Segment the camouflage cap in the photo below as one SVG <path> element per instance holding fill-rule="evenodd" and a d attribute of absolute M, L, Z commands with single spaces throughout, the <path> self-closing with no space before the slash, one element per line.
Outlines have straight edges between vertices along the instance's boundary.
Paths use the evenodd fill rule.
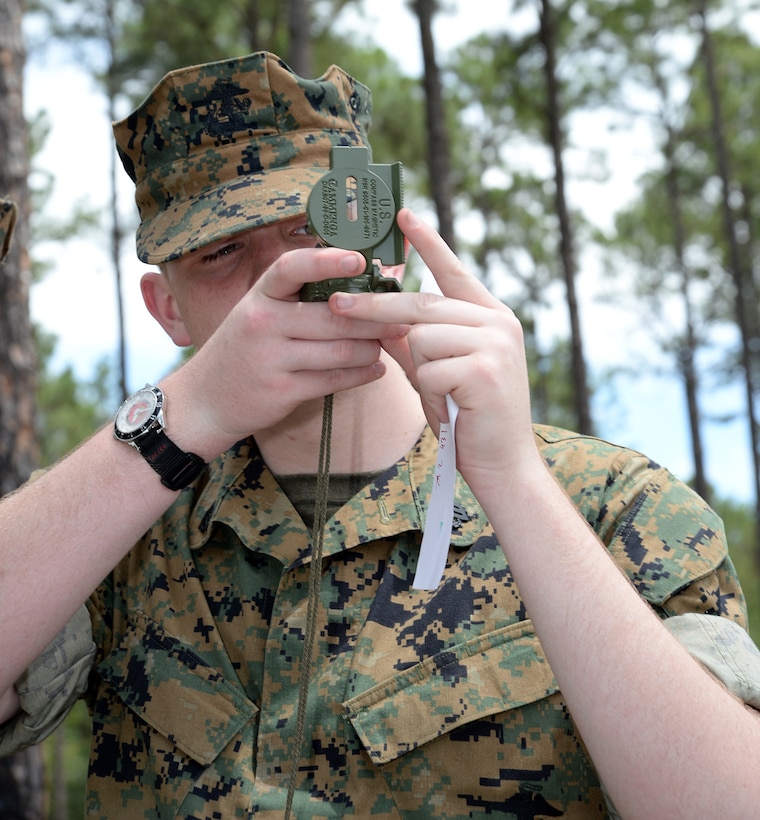
<path fill-rule="evenodd" d="M 4 199 L 0 199 L 0 261 L 4 260 L 9 250 L 11 239 L 17 216 L 17 207 L 15 203 L 9 200 Z"/>
<path fill-rule="evenodd" d="M 135 112 L 113 126 L 117 148 L 125 169 L 136 184 L 136 200 L 141 219 L 137 234 L 137 256 L 145 263 L 167 262 L 215 240 L 305 212 L 309 191 L 328 168 L 332 145 L 366 145 L 371 119 L 371 91 L 335 65 L 315 81 L 298 77 L 279 57 L 264 51 L 246 56 L 182 69 L 167 74 Z"/>

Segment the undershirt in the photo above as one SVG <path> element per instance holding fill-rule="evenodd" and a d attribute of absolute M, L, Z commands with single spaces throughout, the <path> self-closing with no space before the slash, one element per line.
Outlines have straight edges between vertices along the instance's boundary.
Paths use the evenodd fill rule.
<path fill-rule="evenodd" d="M 313 473 L 299 473 L 284 475 L 276 475 L 275 478 L 309 529 L 313 529 L 316 495 L 317 475 Z M 373 481 L 380 472 L 364 472 L 366 473 L 330 474 L 329 481 L 326 514 L 327 520 L 364 487 Z"/>

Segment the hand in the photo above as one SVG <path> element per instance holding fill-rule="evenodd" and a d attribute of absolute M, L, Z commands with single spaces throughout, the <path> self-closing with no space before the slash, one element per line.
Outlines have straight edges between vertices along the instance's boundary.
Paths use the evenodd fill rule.
<path fill-rule="evenodd" d="M 419 393 L 432 427 L 447 419 L 445 396 L 449 392 L 460 408 L 457 424 L 458 467 L 478 495 L 478 488 L 504 487 L 504 482 L 526 466 L 533 470 L 540 462 L 532 431 L 528 381 L 522 329 L 515 315 L 468 272 L 438 234 L 405 209 L 398 216 L 399 225 L 435 277 L 444 297 L 426 293 L 334 295 L 328 304 L 337 315 L 386 323 L 397 322 L 411 326 L 407 335 L 383 340 L 383 347 L 400 363 Z"/>
<path fill-rule="evenodd" d="M 394 321 L 386 323 L 337 315 L 324 303 L 303 303 L 297 298 L 303 283 L 338 276 L 352 276 L 364 270 L 364 258 L 357 253 L 332 248 L 320 249 L 309 247 L 283 252 L 249 287 L 249 279 L 228 277 L 223 284 L 231 293 L 220 300 L 221 283 L 201 281 L 199 292 L 192 294 L 202 316 L 216 312 L 218 325 L 188 364 L 172 379 L 171 390 L 185 391 L 185 397 L 194 407 L 195 419 L 187 423 L 194 429 L 207 430 L 226 446 L 245 436 L 278 424 L 303 403 L 371 382 L 384 374 L 379 337 L 396 338 L 408 330 Z"/>

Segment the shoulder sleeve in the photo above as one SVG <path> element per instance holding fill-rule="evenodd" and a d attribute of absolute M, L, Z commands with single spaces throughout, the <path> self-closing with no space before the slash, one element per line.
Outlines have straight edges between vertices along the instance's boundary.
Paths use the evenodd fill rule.
<path fill-rule="evenodd" d="M 44 651 L 30 666 L 16 683 L 20 706 L 19 713 L 0 727 L 0 757 L 40 742 L 57 728 L 86 688 L 95 652 L 89 616 L 86 607 L 82 606 L 75 615 Z"/>
<path fill-rule="evenodd" d="M 747 632 L 746 604 L 736 572 L 728 552 L 723 522 L 714 510 L 688 486 L 643 454 L 596 439 L 555 428 L 535 425 L 540 448 L 550 470 L 623 571 L 687 651 L 743 702 L 760 710 L 760 653 Z M 605 791 L 610 820 L 621 819 Z"/>
<path fill-rule="evenodd" d="M 542 452 L 551 471 L 640 594 L 664 617 L 694 612 L 725 617 L 746 627 L 746 605 L 727 547 L 723 522 L 717 514 L 698 494 L 660 465 L 638 452 L 613 445 L 605 441 L 551 428 L 537 430 Z"/>
<path fill-rule="evenodd" d="M 746 631 L 737 624 L 724 618 L 690 613 L 665 619 L 664 624 L 688 652 L 716 677 L 729 691 L 746 704 L 760 711 L 760 652 Z"/>

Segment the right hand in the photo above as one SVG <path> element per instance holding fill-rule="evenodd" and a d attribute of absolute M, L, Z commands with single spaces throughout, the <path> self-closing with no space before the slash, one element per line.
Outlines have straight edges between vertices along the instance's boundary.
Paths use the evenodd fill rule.
<path fill-rule="evenodd" d="M 225 448 L 239 439 L 278 424 L 302 404 L 324 396 L 363 385 L 381 377 L 385 371 L 379 339 L 402 337 L 408 328 L 400 323 L 368 321 L 335 315 L 324 302 L 300 302 L 298 294 L 304 283 L 339 276 L 354 276 L 365 268 L 361 254 L 334 248 L 300 248 L 282 253 L 258 278 L 233 307 L 190 361 L 165 383 L 167 392 L 184 392 L 184 403 L 194 407 L 195 421 Z"/>

